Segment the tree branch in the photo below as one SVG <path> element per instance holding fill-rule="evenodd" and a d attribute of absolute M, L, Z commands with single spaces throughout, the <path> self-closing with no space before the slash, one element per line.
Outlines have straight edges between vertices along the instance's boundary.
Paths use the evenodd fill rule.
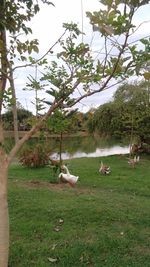
<path fill-rule="evenodd" d="M 67 28 L 63 33 L 58 39 L 48 50 L 43 56 L 35 61 L 35 63 L 31 63 L 27 64 L 14 67 L 12 70 L 13 71 L 19 68 L 23 68 L 33 66 L 35 65 L 40 61 L 47 56 L 50 51 L 56 46 L 56 44 L 60 43 L 59 42 L 65 34 L 67 30 Z"/>
<path fill-rule="evenodd" d="M 73 105 L 74 105 L 83 99 L 83 98 L 88 97 L 94 94 L 101 92 L 107 85 L 113 76 L 116 70 L 121 57 L 123 53 L 125 48 L 127 45 L 127 41 L 129 36 L 129 32 L 127 32 L 125 38 L 124 44 L 122 46 L 122 50 L 120 50 L 120 52 L 118 56 L 117 60 L 113 68 L 112 72 L 105 82 L 103 84 L 101 88 L 97 90 L 92 91 L 94 92 L 89 92 L 86 94 L 85 94 L 77 99 L 74 103 Z"/>
<path fill-rule="evenodd" d="M 53 103 L 46 114 L 33 126 L 29 132 L 28 132 L 17 142 L 8 155 L 8 163 L 9 165 L 16 154 L 22 146 L 29 138 L 33 136 L 36 131 L 40 128 L 43 122 L 44 121 L 49 117 L 56 108 L 60 106 L 64 99 L 62 98 L 57 102 L 54 101 Z"/>

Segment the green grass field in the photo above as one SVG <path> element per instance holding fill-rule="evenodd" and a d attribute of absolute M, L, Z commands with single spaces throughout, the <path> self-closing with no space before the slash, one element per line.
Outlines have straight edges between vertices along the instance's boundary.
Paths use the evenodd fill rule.
<path fill-rule="evenodd" d="M 10 167 L 9 174 L 9 202 L 10 224 L 10 252 L 9 267 L 46 267 L 50 266 L 67 267 L 85 266 L 94 267 L 146 267 L 150 266 L 150 157 L 142 157 L 140 161 L 134 169 L 127 165 L 127 156 L 121 156 L 117 155 L 103 158 L 85 158 L 67 161 L 70 172 L 80 177 L 76 187 L 72 188 L 65 184 L 61 185 L 57 183 L 57 179 L 50 167 L 38 169 L 28 169 L 15 164 Z M 111 166 L 112 171 L 110 175 L 104 176 L 98 172 L 101 159 L 107 164 Z"/>

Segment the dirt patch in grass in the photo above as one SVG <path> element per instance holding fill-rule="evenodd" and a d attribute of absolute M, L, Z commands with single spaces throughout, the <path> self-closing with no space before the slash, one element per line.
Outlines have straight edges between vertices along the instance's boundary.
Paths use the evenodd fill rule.
<path fill-rule="evenodd" d="M 32 189 L 38 189 L 42 188 L 51 190 L 60 191 L 64 191 L 72 189 L 75 193 L 80 194 L 84 194 L 93 195 L 95 194 L 93 190 L 86 188 L 79 188 L 77 184 L 75 187 L 72 187 L 68 184 L 64 183 L 60 183 L 56 184 L 42 181 L 20 181 L 16 180 L 18 181 L 13 181 L 17 186 Z"/>
<path fill-rule="evenodd" d="M 134 248 L 134 252 L 140 255 L 145 255 L 150 256 L 150 248 L 149 247 L 141 246 L 137 246 Z"/>

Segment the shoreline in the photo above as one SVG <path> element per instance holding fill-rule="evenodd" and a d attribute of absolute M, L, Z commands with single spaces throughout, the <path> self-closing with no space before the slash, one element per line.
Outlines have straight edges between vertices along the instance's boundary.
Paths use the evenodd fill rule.
<path fill-rule="evenodd" d="M 56 138 L 61 136 L 58 134 L 50 134 L 46 132 L 42 133 L 42 134 L 39 132 L 38 132 L 31 137 L 33 138 L 37 138 L 41 136 L 39 135 L 43 135 L 43 137 L 48 138 Z M 90 135 L 86 132 L 76 132 L 78 133 L 65 134 L 64 132 L 63 137 L 85 137 Z M 7 138 L 13 138 L 14 136 L 14 131 L 4 131 L 4 136 Z M 21 138 L 28 132 L 30 131 L 18 131 L 19 137 L 20 138 Z"/>

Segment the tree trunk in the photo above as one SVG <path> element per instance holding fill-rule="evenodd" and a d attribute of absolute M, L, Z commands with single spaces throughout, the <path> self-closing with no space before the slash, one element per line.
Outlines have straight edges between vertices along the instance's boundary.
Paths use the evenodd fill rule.
<path fill-rule="evenodd" d="M 16 96 L 14 81 L 12 68 L 10 64 L 9 65 L 10 75 L 9 80 L 12 93 L 12 109 L 13 115 L 14 131 L 14 135 L 15 143 L 17 143 L 19 139 L 18 126 L 18 120 L 17 111 Z"/>
<path fill-rule="evenodd" d="M 1 24 L 0 31 L 0 115 L 2 111 L 2 106 L 4 93 L 6 85 L 7 75 L 7 53 L 6 36 L 6 32 L 5 27 L 2 26 L 2 22 Z M 5 21 L 4 17 L 5 3 L 6 2 L 5 0 L 1 0 L 0 3 L 0 15 L 1 21 Z"/>
<path fill-rule="evenodd" d="M 8 214 L 7 195 L 7 185 L 8 167 L 8 161 L 7 156 L 4 150 L 4 140 L 2 122 L 0 117 L 0 267 L 7 267 L 8 265 L 9 244 L 9 218 Z"/>
<path fill-rule="evenodd" d="M 60 167 L 62 163 L 62 145 L 63 135 L 61 131 L 60 136 L 60 145 L 59 152 L 60 160 L 59 158 L 60 162 Z"/>
<path fill-rule="evenodd" d="M 8 267 L 8 263 L 9 245 L 9 218 L 8 213 L 7 194 L 7 183 L 8 167 L 7 160 L 6 158 L 2 157 L 5 156 L 0 148 L 0 267 Z"/>

